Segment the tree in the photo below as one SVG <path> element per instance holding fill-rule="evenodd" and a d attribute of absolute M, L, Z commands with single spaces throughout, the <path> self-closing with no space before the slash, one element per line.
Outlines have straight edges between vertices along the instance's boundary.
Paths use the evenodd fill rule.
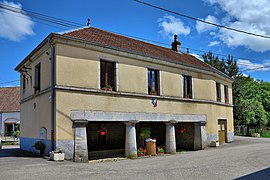
<path fill-rule="evenodd" d="M 228 55 L 228 57 L 226 63 L 227 64 L 226 68 L 226 72 L 229 77 L 235 78 L 239 73 L 239 68 L 238 68 L 236 60 L 232 57 L 234 56 Z"/>
<path fill-rule="evenodd" d="M 230 77 L 235 79 L 232 86 L 234 110 L 233 108 L 234 119 L 235 125 L 242 125 L 254 128 L 256 132 L 260 129 L 268 124 L 270 127 L 270 83 L 259 81 L 257 81 L 250 77 L 246 77 L 239 73 L 239 69 L 236 60 L 230 54 L 226 60 L 223 57 L 220 61 L 218 56 L 214 56 L 213 52 L 209 52 L 202 55 L 204 62 L 210 65 L 224 73 Z"/>

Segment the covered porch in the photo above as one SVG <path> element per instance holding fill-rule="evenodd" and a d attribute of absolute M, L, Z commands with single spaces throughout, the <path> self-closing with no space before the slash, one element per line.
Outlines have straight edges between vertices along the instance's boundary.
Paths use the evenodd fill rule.
<path fill-rule="evenodd" d="M 79 162 L 87 162 L 91 154 L 89 151 L 108 150 L 124 148 L 125 156 L 131 158 L 137 158 L 137 150 L 138 144 L 142 143 L 138 135 L 142 127 L 147 127 L 152 129 L 153 135 L 157 138 L 159 145 L 165 145 L 165 152 L 168 153 L 174 154 L 181 143 L 179 143 L 177 138 L 180 124 L 183 123 L 193 128 L 190 129 L 192 136 L 192 140 L 188 143 L 191 143 L 193 150 L 203 149 L 206 145 L 206 133 L 205 129 L 206 119 L 206 115 L 191 115 L 156 113 L 137 113 L 115 112 L 91 111 L 85 111 L 72 111 L 71 114 L 75 136 L 74 141 L 74 161 Z M 114 139 L 109 142 L 110 146 L 105 144 L 102 145 L 102 140 L 104 142 L 104 137 L 96 137 L 99 139 L 93 140 L 93 133 L 98 132 L 105 124 L 110 127 L 110 131 L 115 131 L 110 138 Z M 101 143 L 101 144 L 95 147 L 95 142 Z M 117 139 L 117 143 L 113 142 Z M 92 128 L 92 131 L 88 130 Z"/>

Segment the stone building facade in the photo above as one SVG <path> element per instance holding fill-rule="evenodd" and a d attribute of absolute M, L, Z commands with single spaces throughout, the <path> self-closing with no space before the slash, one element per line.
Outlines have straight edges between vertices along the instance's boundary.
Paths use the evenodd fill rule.
<path fill-rule="evenodd" d="M 150 129 L 151 137 L 156 138 L 158 146 L 165 146 L 166 153 L 174 153 L 179 149 L 197 150 L 202 149 L 214 141 L 219 140 L 219 133 L 224 133 L 224 142 L 231 142 L 234 136 L 233 129 L 232 79 L 189 54 L 180 51 L 180 43 L 176 36 L 171 48 L 162 47 L 95 28 L 90 27 L 59 34 L 51 34 L 32 51 L 16 68 L 21 75 L 21 148 L 25 150 L 34 151 L 32 147 L 35 141 L 41 139 L 46 145 L 46 152 L 56 148 L 62 148 L 67 158 L 83 162 L 101 152 L 125 152 L 127 157 L 137 158 L 137 147 L 145 143 L 140 134 L 146 129 Z"/>

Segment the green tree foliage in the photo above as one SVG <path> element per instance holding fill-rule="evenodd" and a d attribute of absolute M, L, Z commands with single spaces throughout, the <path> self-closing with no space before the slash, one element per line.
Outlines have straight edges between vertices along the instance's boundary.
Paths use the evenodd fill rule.
<path fill-rule="evenodd" d="M 204 60 L 204 62 L 210 65 L 224 73 L 230 77 L 234 78 L 235 77 L 238 75 L 238 71 L 239 71 L 236 61 L 233 57 L 234 56 L 228 55 L 228 59 L 227 57 L 226 62 L 224 58 L 223 58 L 220 60 L 218 56 L 213 56 L 215 55 L 211 52 L 207 52 L 209 53 L 204 53 L 202 56 Z"/>
<path fill-rule="evenodd" d="M 236 60 L 229 54 L 227 60 L 223 59 L 219 60 L 219 57 L 214 55 L 211 51 L 202 55 L 204 62 L 214 67 L 230 77 L 234 78 L 234 82 L 232 87 L 233 91 L 234 115 L 234 121 L 236 125 L 243 125 L 254 128 L 257 131 L 266 125 L 270 125 L 270 83 L 261 81 L 257 81 L 250 77 L 246 77 L 239 73 L 239 69 Z"/>

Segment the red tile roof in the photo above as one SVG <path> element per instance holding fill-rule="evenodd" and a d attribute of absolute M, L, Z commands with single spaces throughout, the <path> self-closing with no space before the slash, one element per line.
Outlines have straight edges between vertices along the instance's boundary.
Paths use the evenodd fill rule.
<path fill-rule="evenodd" d="M 0 88 L 0 112 L 13 112 L 20 111 L 20 88 L 18 87 L 6 87 L 4 88 Z"/>
<path fill-rule="evenodd" d="M 217 70 L 211 66 L 205 63 L 193 56 L 189 54 L 183 53 L 178 53 L 170 49 L 145 42 L 127 37 L 106 31 L 91 27 L 87 27 L 89 28 L 85 28 L 65 33 L 62 35 L 79 39 L 106 46 L 110 48 L 115 48 L 121 50 L 128 51 L 128 52 L 142 55 L 159 59 L 172 62 L 181 64 L 187 66 L 193 67 L 195 68 L 214 72 L 226 77 L 226 75 Z"/>

